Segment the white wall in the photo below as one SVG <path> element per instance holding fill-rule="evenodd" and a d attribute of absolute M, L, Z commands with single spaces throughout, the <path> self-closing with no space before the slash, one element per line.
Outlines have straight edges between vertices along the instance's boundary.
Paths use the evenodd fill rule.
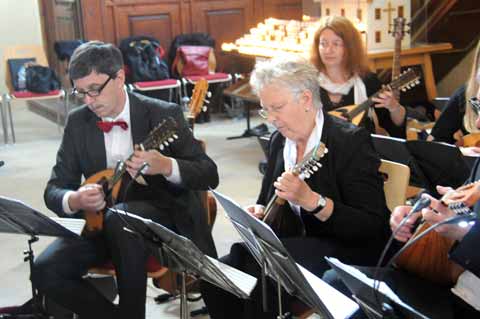
<path fill-rule="evenodd" d="M 6 92 L 5 79 L 5 66 L 3 62 L 3 48 L 10 45 L 29 44 L 38 44 L 43 45 L 40 17 L 39 6 L 38 0 L 0 0 L 0 60 L 3 63 L 0 63 L 0 93 Z"/>

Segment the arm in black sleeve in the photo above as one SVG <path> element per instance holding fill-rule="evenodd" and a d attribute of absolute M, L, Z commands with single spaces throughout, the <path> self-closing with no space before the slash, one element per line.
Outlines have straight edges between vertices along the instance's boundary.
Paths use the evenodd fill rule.
<path fill-rule="evenodd" d="M 336 171 L 338 187 L 340 191 L 340 198 L 333 199 L 334 207 L 332 214 L 322 225 L 322 231 L 333 236 L 349 241 L 353 239 L 380 238 L 388 232 L 388 209 L 386 205 L 383 188 L 383 181 L 379 172 L 380 161 L 374 149 L 368 131 L 359 128 L 354 134 L 350 135 L 350 140 L 344 142 L 351 147 L 343 153 L 343 157 L 338 159 Z"/>
<path fill-rule="evenodd" d="M 451 259 L 461 265 L 461 266 L 475 274 L 478 277 L 480 277 L 480 253 L 478 253 L 478 244 L 480 241 L 480 223 L 477 222 L 457 245 L 455 245 L 449 255 Z"/>
<path fill-rule="evenodd" d="M 465 86 L 462 86 L 454 92 L 454 93 L 450 98 L 445 108 L 436 122 L 432 130 L 431 134 L 436 141 L 445 142 L 452 144 L 456 143 L 453 137 L 454 133 L 461 129 L 462 129 L 462 125 L 463 119 L 465 112 L 464 108 L 465 102 Z"/>
<path fill-rule="evenodd" d="M 76 150 L 73 136 L 75 136 L 75 129 L 70 120 L 74 115 L 72 114 L 67 121 L 64 131 L 63 138 L 56 157 L 56 163 L 52 169 L 51 176 L 44 192 L 44 199 L 47 207 L 58 215 L 62 217 L 66 215 L 63 209 L 62 202 L 65 193 L 70 190 L 75 191 L 80 187 L 82 172 L 79 160 L 80 156 Z"/>
<path fill-rule="evenodd" d="M 169 108 L 169 116 L 173 117 L 177 124 L 179 138 L 169 147 L 171 154 L 167 155 L 173 157 L 177 161 L 181 177 L 181 182 L 180 187 L 192 190 L 206 190 L 216 188 L 219 182 L 217 167 L 213 161 L 205 152 L 201 143 L 193 137 L 192 131 L 188 127 L 183 115 L 181 108 L 177 105 L 171 104 Z M 151 181 L 155 179 L 155 177 Z"/>

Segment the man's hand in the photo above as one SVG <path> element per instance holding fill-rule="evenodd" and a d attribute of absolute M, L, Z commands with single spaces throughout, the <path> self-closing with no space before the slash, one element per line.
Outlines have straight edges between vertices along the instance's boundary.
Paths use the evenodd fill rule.
<path fill-rule="evenodd" d="M 262 220 L 265 214 L 265 207 L 262 205 L 254 204 L 256 205 L 252 205 L 248 206 L 245 208 L 247 212 L 248 212 L 255 217 Z"/>
<path fill-rule="evenodd" d="M 306 182 L 290 172 L 284 172 L 274 183 L 274 187 L 276 188 L 275 193 L 281 198 L 291 202 L 304 208 L 308 210 L 313 210 L 316 206 L 316 201 L 315 199 L 317 195 L 313 192 Z"/>
<path fill-rule="evenodd" d="M 416 213 L 409 217 L 409 218 L 397 231 L 397 229 L 401 222 L 405 217 L 411 211 L 412 207 L 410 206 L 397 206 L 392 213 L 390 219 L 390 225 L 392 232 L 396 232 L 395 237 L 398 241 L 405 242 L 409 240 L 413 234 L 412 230 L 417 220 L 421 215 L 420 213 Z"/>
<path fill-rule="evenodd" d="M 455 212 L 450 209 L 439 201 L 428 195 L 423 195 L 429 197 L 431 201 L 430 207 L 422 209 L 422 215 L 424 220 L 430 224 L 434 224 L 443 221 L 456 215 Z M 435 228 L 435 232 L 436 231 L 443 236 L 456 240 L 461 240 L 465 235 L 470 230 L 471 226 L 462 227 L 457 224 L 446 224 Z"/>
<path fill-rule="evenodd" d="M 146 175 L 152 175 L 161 174 L 167 177 L 172 174 L 172 163 L 171 159 L 163 155 L 159 151 L 155 150 L 142 151 L 137 147 L 131 159 L 125 162 L 127 166 L 127 170 L 131 176 L 135 176 L 140 168 L 141 170 L 145 164 L 149 165 L 143 169 L 142 173 Z"/>
<path fill-rule="evenodd" d="M 73 211 L 83 210 L 88 211 L 99 211 L 103 209 L 106 205 L 104 198 L 104 194 L 101 186 L 97 184 L 87 184 L 82 186 L 69 197 L 68 202 L 70 209 Z"/>

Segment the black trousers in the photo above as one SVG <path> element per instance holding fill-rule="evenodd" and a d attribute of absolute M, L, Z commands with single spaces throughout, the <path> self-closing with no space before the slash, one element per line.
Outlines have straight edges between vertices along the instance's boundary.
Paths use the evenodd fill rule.
<path fill-rule="evenodd" d="M 145 319 L 146 287 L 147 276 L 145 264 L 147 259 L 153 251 L 153 246 L 141 235 L 145 230 L 141 223 L 131 218 L 125 217 L 121 218 L 117 213 L 107 212 L 104 219 L 104 229 L 101 235 L 92 239 L 81 238 L 75 239 L 59 238 L 49 245 L 35 261 L 31 279 L 41 293 L 46 295 L 60 305 L 70 310 L 84 318 L 101 319 L 116 318 Z M 116 272 L 118 291 L 120 297 L 119 306 L 113 304 L 101 294 L 90 284 L 82 278 L 91 267 L 100 265 L 110 260 L 114 263 Z M 119 205 L 119 208 L 152 220 L 174 230 L 173 222 L 166 211 L 162 211 L 146 202 L 137 201 Z M 125 231 L 125 227 L 135 232 Z"/>
<path fill-rule="evenodd" d="M 311 237 L 287 238 L 282 241 L 287 250 L 295 261 L 320 278 L 329 267 L 323 256 L 332 256 L 348 263 L 371 265 L 375 264 L 378 254 L 355 249 L 350 246 L 344 245 L 331 238 Z M 201 292 L 212 319 L 233 318 L 276 318 L 278 314 L 278 307 L 276 285 L 274 281 L 269 279 L 267 286 L 267 295 L 268 311 L 264 311 L 262 305 L 262 289 L 260 280 L 248 300 L 243 300 L 207 282 L 201 282 Z M 237 243 L 231 246 L 230 254 L 221 258 L 221 261 L 260 279 L 261 270 L 260 267 L 243 244 Z M 285 312 L 291 311 L 290 305 L 295 298 L 282 291 L 283 298 L 282 305 Z"/>

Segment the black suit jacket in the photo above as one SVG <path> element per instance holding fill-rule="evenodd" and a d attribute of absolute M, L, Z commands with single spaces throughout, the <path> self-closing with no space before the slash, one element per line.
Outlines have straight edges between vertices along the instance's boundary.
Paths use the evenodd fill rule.
<path fill-rule="evenodd" d="M 388 222 L 389 212 L 386 206 L 383 188 L 383 181 L 378 171 L 380 161 L 374 149 L 368 132 L 363 128 L 357 127 L 347 122 L 324 113 L 324 123 L 321 140 L 328 148 L 328 152 L 319 162 L 323 165 L 313 176 L 306 180 L 312 190 L 333 200 L 334 204 L 334 210 L 328 221 L 322 222 L 307 212 L 302 210 L 302 218 L 306 226 L 307 236 L 329 237 L 335 239 L 360 253 L 369 251 L 376 253 L 382 247 L 389 232 Z M 275 189 L 273 183 L 284 171 L 283 151 L 285 139 L 280 133 L 274 132 L 270 141 L 268 167 L 264 177 L 261 191 L 257 203 L 265 205 L 273 195 Z"/>
<path fill-rule="evenodd" d="M 196 190 L 206 190 L 218 186 L 218 174 L 216 165 L 204 152 L 199 142 L 195 140 L 184 119 L 182 111 L 178 105 L 149 98 L 136 94 L 129 94 L 131 129 L 134 144 L 139 144 L 144 141 L 151 130 L 163 119 L 167 117 L 173 117 L 177 123 L 179 139 L 165 149 L 162 153 L 177 160 L 182 181 L 179 186 L 169 182 L 162 175 L 145 176 L 148 188 L 135 183 L 126 196 L 126 200 L 147 200 L 160 209 L 167 209 L 171 210 L 175 225 L 181 234 L 193 240 L 201 250 L 212 256 L 216 255 L 214 244 L 207 224 L 206 215 Z M 65 216 L 62 206 L 62 199 L 67 190 L 75 190 L 80 187 L 82 178 L 86 178 L 106 168 L 106 156 L 103 132 L 97 128 L 96 123 L 99 119 L 87 106 L 83 106 L 71 112 L 68 118 L 60 148 L 58 150 L 56 162 L 46 188 L 44 196 L 47 207 L 60 216 Z"/>

